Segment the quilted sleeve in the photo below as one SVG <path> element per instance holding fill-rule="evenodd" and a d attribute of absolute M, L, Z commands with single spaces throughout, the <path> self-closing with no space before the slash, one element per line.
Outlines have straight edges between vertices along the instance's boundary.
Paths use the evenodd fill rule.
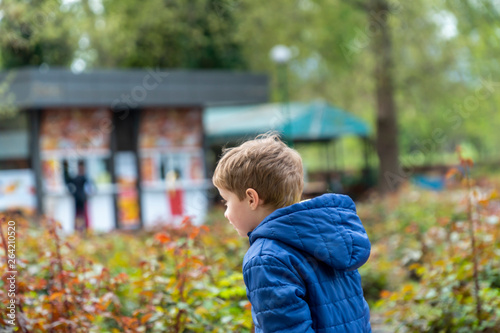
<path fill-rule="evenodd" d="M 298 275 L 287 266 L 277 259 L 271 256 L 267 255 L 254 258 L 245 265 L 243 270 L 244 278 L 247 289 L 247 296 L 252 305 L 252 315 L 256 328 L 256 332 L 313 332 L 311 315 L 309 307 L 305 300 L 305 287 L 303 282 Z"/>

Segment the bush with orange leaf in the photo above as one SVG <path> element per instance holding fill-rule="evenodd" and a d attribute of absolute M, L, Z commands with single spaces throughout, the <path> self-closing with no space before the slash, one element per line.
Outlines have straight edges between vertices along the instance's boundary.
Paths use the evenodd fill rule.
<path fill-rule="evenodd" d="M 406 239 L 414 238 L 408 244 L 420 243 L 419 254 L 407 266 L 414 278 L 403 283 L 402 287 L 382 291 L 377 306 L 385 311 L 385 316 L 399 329 L 404 332 L 500 332 L 500 265 L 500 227 L 499 223 L 500 204 L 497 191 L 493 186 L 483 187 L 476 186 L 470 177 L 470 170 L 473 164 L 471 160 L 460 156 L 460 166 L 449 171 L 448 177 L 458 177 L 463 185 L 463 190 L 455 197 L 456 191 L 440 194 L 447 195 L 456 200 L 454 213 L 449 216 L 437 216 L 433 225 L 423 228 L 418 222 L 414 222 L 412 227 L 407 229 Z"/>
<path fill-rule="evenodd" d="M 207 226 L 194 226 L 187 217 L 179 226 L 169 225 L 153 232 L 142 231 L 135 234 L 116 232 L 100 235 L 90 233 L 84 237 L 77 235 L 63 235 L 59 224 L 51 220 L 41 221 L 41 227 L 30 226 L 27 222 L 19 226 L 17 236 L 18 251 L 17 256 L 18 281 L 16 298 L 17 330 L 23 332 L 203 332 L 211 331 L 224 332 L 248 332 L 251 327 L 251 318 L 239 263 L 242 258 L 228 258 L 220 260 L 222 254 L 230 252 L 234 245 L 234 237 L 209 233 Z M 0 302 L 5 306 L 7 301 L 4 278 L 0 290 Z M 5 252 L 1 251 L 0 271 L 6 272 Z M 0 313 L 0 325 L 7 326 L 5 313 Z M 14 218 L 7 215 L 7 220 Z"/>

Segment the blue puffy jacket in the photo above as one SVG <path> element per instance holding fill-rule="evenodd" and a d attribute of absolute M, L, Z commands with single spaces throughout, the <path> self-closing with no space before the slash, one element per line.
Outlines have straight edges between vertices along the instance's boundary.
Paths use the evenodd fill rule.
<path fill-rule="evenodd" d="M 368 260 L 371 246 L 364 228 L 356 213 L 355 204 L 348 196 L 333 194 L 326 194 L 319 197 L 276 210 L 267 217 L 248 235 L 251 246 L 245 256 L 243 264 L 243 273 L 249 299 L 252 305 L 252 316 L 257 332 L 338 332 L 360 333 L 371 332 L 369 308 L 363 296 L 360 276 L 357 269 Z"/>

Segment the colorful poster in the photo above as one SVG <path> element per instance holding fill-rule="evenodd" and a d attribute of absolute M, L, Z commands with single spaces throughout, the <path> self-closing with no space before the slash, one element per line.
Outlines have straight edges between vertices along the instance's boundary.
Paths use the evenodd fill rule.
<path fill-rule="evenodd" d="M 150 183 L 158 179 L 157 173 L 157 169 L 154 157 L 145 157 L 141 159 L 141 171 L 142 181 Z"/>
<path fill-rule="evenodd" d="M 50 191 L 56 191 L 61 188 L 62 188 L 63 184 L 62 170 L 62 166 L 59 160 L 53 159 L 46 159 L 41 161 L 42 173 L 43 177 L 42 181 L 44 185 L 44 188 Z"/>
<path fill-rule="evenodd" d="M 190 159 L 190 178 L 193 180 L 202 180 L 204 177 L 204 172 L 202 155 L 192 155 Z"/>
<path fill-rule="evenodd" d="M 20 169 L 18 170 L 6 170 L 0 171 L 0 211 L 3 211 L 11 209 L 19 209 L 24 211 L 29 214 L 35 213 L 36 208 L 36 202 L 34 178 L 32 170 L 28 169 Z"/>
<path fill-rule="evenodd" d="M 118 152 L 115 156 L 115 168 L 118 192 L 117 196 L 118 216 L 119 223 L 122 228 L 134 228 L 139 227 L 140 222 L 139 217 L 139 210 L 137 184 L 137 174 L 136 159 L 133 152 Z"/>
<path fill-rule="evenodd" d="M 47 109 L 43 110 L 42 114 L 40 134 L 40 146 L 42 152 L 63 152 L 77 154 L 86 154 L 100 152 L 108 152 L 110 148 L 110 135 L 112 128 L 112 120 L 110 110 L 104 108 L 94 109 Z"/>
<path fill-rule="evenodd" d="M 202 122 L 202 115 L 200 109 L 168 109 L 155 108 L 143 110 L 141 122 L 139 144 L 140 149 L 158 149 L 181 148 L 201 148 L 203 135 Z"/>

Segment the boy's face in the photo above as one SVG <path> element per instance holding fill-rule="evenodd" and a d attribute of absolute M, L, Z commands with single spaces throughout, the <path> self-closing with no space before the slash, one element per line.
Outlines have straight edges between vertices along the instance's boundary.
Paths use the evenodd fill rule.
<path fill-rule="evenodd" d="M 220 188 L 218 188 L 220 195 L 224 199 L 226 208 L 224 216 L 225 216 L 237 231 L 240 236 L 246 237 L 248 232 L 252 231 L 263 220 L 259 210 L 255 209 L 252 203 L 252 198 L 247 195 L 241 202 L 236 194 L 227 190 Z"/>

